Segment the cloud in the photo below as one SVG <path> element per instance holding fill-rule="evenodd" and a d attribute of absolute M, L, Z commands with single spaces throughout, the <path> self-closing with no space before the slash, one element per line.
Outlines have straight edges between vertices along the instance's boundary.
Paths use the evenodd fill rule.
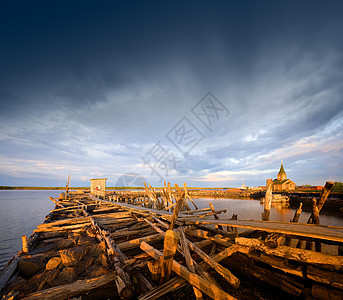
<path fill-rule="evenodd" d="M 281 159 L 285 160 L 287 170 L 300 183 L 310 180 L 315 183 L 325 178 L 341 179 L 343 173 L 333 162 L 342 161 L 342 141 L 341 128 L 343 104 L 342 97 L 343 68 L 342 42 L 343 26 L 340 1 L 325 5 L 318 2 L 286 3 L 267 2 L 245 6 L 231 2 L 211 4 L 207 2 L 143 5 L 139 3 L 125 4 L 100 4 L 84 3 L 82 12 L 77 5 L 63 1 L 59 3 L 15 6 L 9 4 L 3 5 L 0 15 L 0 32 L 3 37 L 3 46 L 0 50 L 0 108 L 1 114 L 0 127 L 1 181 L 19 184 L 28 181 L 40 185 L 43 176 L 50 185 L 65 177 L 71 168 L 75 183 L 84 184 L 86 176 L 105 176 L 114 181 L 122 174 L 138 173 L 158 184 L 159 180 L 143 162 L 141 158 L 159 141 L 181 159 L 175 170 L 170 170 L 167 177 L 172 181 L 183 180 L 203 185 L 221 183 L 240 185 L 243 177 L 251 181 L 252 185 L 264 184 L 265 176 L 274 176 L 272 170 L 277 170 Z M 164 136 L 183 117 L 192 118 L 191 109 L 210 90 L 230 111 L 230 115 L 210 132 L 194 119 L 196 126 L 207 137 L 185 158 Z"/>

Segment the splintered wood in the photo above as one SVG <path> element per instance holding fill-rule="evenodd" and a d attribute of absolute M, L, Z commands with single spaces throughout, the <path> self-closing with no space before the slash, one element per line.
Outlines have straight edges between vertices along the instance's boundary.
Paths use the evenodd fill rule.
<path fill-rule="evenodd" d="M 169 182 L 159 189 L 154 188 L 149 184 L 145 184 L 144 191 L 108 191 L 104 199 L 96 198 L 87 191 L 72 191 L 68 184 L 66 192 L 58 198 L 50 198 L 56 206 L 28 239 L 22 236 L 22 250 L 10 260 L 0 274 L 0 296 L 4 299 L 66 299 L 70 298 L 85 299 L 195 299 L 199 300 L 209 297 L 215 299 L 241 299 L 261 297 L 271 299 L 298 297 L 314 299 L 343 299 L 343 256 L 321 253 L 321 243 L 328 244 L 336 250 L 343 245 L 343 228 L 320 225 L 320 211 L 332 188 L 331 182 L 327 183 L 320 198 L 313 200 L 312 214 L 307 224 L 297 223 L 302 210 L 302 203 L 290 223 L 269 221 L 272 182 L 269 180 L 262 220 L 249 221 L 235 215 L 230 219 L 221 215 L 227 210 L 215 210 L 215 201 L 206 208 L 199 208 L 190 196 L 187 185 L 171 187 Z M 299 248 L 306 240 L 306 249 Z M 237 228 L 246 229 L 242 232 L 238 233 Z M 313 243 L 316 251 L 311 251 Z"/>

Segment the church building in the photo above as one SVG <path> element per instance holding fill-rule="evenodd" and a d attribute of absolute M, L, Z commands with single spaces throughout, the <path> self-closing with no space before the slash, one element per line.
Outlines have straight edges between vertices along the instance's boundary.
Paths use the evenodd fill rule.
<path fill-rule="evenodd" d="M 288 179 L 282 163 L 278 174 L 276 179 L 273 180 L 273 191 L 294 191 L 295 189 L 295 184 L 292 180 Z"/>

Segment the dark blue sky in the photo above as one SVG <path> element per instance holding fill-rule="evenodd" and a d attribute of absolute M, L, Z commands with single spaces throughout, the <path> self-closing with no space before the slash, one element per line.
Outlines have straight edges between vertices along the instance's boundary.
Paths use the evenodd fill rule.
<path fill-rule="evenodd" d="M 282 159 L 289 177 L 298 184 L 324 184 L 326 180 L 343 181 L 342 163 L 343 159 L 343 3 L 339 1 L 186 1 L 121 1 L 2 1 L 0 5 L 0 185 L 64 185 L 70 169 L 73 185 L 89 185 L 89 178 L 107 176 L 109 185 L 113 185 L 125 174 L 140 174 L 154 185 L 160 185 L 160 179 L 197 186 L 239 186 L 244 178 L 248 186 L 264 185 L 266 178 L 275 178 Z"/>

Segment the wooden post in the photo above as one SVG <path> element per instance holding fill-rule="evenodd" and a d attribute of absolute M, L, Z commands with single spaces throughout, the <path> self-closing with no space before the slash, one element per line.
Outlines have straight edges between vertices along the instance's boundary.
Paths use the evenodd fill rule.
<path fill-rule="evenodd" d="M 272 179 L 267 179 L 267 187 L 265 195 L 264 206 L 264 211 L 262 214 L 262 220 L 265 221 L 269 221 L 270 212 L 272 197 L 272 189 L 273 183 Z"/>
<path fill-rule="evenodd" d="M 304 204 L 300 203 L 299 206 L 299 207 L 296 211 L 294 215 L 293 220 L 290 221 L 296 223 L 297 223 L 301 214 L 302 210 L 302 205 Z M 291 242 L 291 238 L 287 237 L 286 237 L 285 241 L 285 245 L 288 246 L 290 246 Z"/>
<path fill-rule="evenodd" d="M 312 219 L 312 223 L 315 224 L 319 224 L 319 212 L 316 199 L 314 197 L 312 200 L 312 216 L 311 214 Z M 306 244 L 306 249 L 308 250 L 312 250 L 313 242 L 311 241 L 307 241 Z M 321 252 L 321 244 L 320 242 L 316 242 L 315 244 L 316 246 L 316 250 L 317 252 Z"/>
<path fill-rule="evenodd" d="M 185 189 L 183 192 L 181 189 L 176 183 L 175 186 L 177 192 L 179 196 L 179 198 L 182 198 L 182 210 L 184 210 L 184 208 L 188 211 L 192 210 L 191 209 L 189 206 L 188 201 L 186 199 L 186 193 Z"/>
<path fill-rule="evenodd" d="M 321 209 L 328 197 L 333 188 L 334 184 L 333 182 L 327 181 L 321 194 L 320 198 L 318 202 L 318 206 L 319 212 Z"/>
<path fill-rule="evenodd" d="M 233 232 L 231 233 L 237 234 L 237 232 L 238 232 L 236 227 L 227 226 L 227 231 L 229 232 Z M 238 219 L 238 215 L 237 214 L 233 214 L 230 220 L 236 220 Z"/>
<path fill-rule="evenodd" d="M 162 264 L 162 257 L 160 257 L 160 258 L 154 261 L 148 262 L 148 268 L 151 274 L 153 281 L 158 282 L 160 281 L 161 270 Z"/>
<path fill-rule="evenodd" d="M 177 201 L 176 205 L 174 209 L 173 214 L 171 221 L 171 223 L 169 229 L 172 230 L 174 229 L 172 228 L 174 228 L 177 217 L 180 210 L 180 207 L 183 201 L 183 197 L 180 197 Z"/>
<path fill-rule="evenodd" d="M 270 212 L 272 197 L 272 189 L 273 183 L 272 179 L 267 179 L 267 181 L 266 186 L 267 186 L 265 195 L 264 206 L 264 210 L 262 214 L 262 220 L 265 221 L 269 221 L 270 216 Z M 267 237 L 267 233 L 264 232 L 261 237 L 264 241 Z"/>
<path fill-rule="evenodd" d="M 210 201 L 209 205 L 211 209 L 211 210 L 213 213 L 215 219 L 218 220 L 219 218 L 217 214 L 216 215 L 215 210 L 213 205 Z M 224 230 L 222 229 L 224 228 L 220 225 L 215 225 L 215 227 L 218 234 L 218 229 Z"/>
<path fill-rule="evenodd" d="M 197 205 L 195 203 L 191 198 L 188 193 L 188 191 L 186 183 L 184 183 L 183 187 L 184 185 L 185 197 L 186 197 L 192 202 L 196 210 L 197 209 L 198 209 Z"/>
<path fill-rule="evenodd" d="M 69 173 L 67 182 L 66 187 L 66 191 L 65 196 L 66 194 L 66 199 L 69 199 L 69 188 L 70 176 L 71 170 L 70 173 Z"/>
<path fill-rule="evenodd" d="M 172 195 L 170 182 L 168 182 L 167 190 L 168 194 L 169 203 L 170 205 L 173 204 L 173 200 Z"/>
<path fill-rule="evenodd" d="M 27 253 L 29 252 L 28 250 L 27 237 L 28 236 L 24 235 L 22 237 L 22 251 L 23 253 Z"/>
<path fill-rule="evenodd" d="M 172 230 L 167 230 L 165 234 L 164 244 L 163 255 L 162 267 L 161 274 L 161 278 L 160 283 L 162 283 L 168 280 L 170 276 L 171 273 L 174 256 L 177 248 L 180 236 L 177 232 L 175 232 Z"/>
<path fill-rule="evenodd" d="M 333 182 L 327 181 L 321 194 L 320 199 L 319 197 L 317 208 L 318 206 L 318 220 L 319 218 L 319 212 L 320 212 L 328 197 L 333 187 Z M 313 224 L 313 219 L 314 217 L 313 212 L 312 214 L 308 220 L 307 224 Z M 297 246 L 295 247 L 300 248 L 302 247 L 302 240 L 299 240 Z"/>

